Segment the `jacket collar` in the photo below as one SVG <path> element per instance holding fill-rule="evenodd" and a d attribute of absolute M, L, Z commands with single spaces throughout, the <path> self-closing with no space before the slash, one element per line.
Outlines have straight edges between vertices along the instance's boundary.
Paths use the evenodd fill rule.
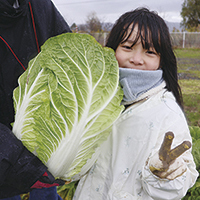
<path fill-rule="evenodd" d="M 3 27 L 12 26 L 18 20 L 26 14 L 28 10 L 28 6 L 27 5 L 29 1 L 30 0 L 21 0 L 19 1 L 20 5 L 18 8 L 14 8 L 13 5 L 14 1 L 12 0 L 0 0 L 0 26 Z"/>
<path fill-rule="evenodd" d="M 129 105 L 125 105 L 125 107 L 126 109 L 130 107 L 135 104 L 140 102 L 140 103 L 145 101 L 149 99 L 151 97 L 157 94 L 161 91 L 166 87 L 166 83 L 164 80 L 160 85 L 156 87 L 151 89 L 145 93 L 140 96 L 136 99 L 130 104 Z"/>

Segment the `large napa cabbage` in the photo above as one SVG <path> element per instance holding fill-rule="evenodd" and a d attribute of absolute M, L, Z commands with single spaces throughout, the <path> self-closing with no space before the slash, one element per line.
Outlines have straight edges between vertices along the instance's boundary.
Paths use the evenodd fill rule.
<path fill-rule="evenodd" d="M 15 89 L 13 94 L 15 111 L 15 121 L 13 125 L 13 132 L 23 143 L 28 149 L 40 158 L 54 176 L 67 180 L 76 180 L 87 171 L 94 163 L 100 152 L 100 145 L 107 139 L 112 125 L 123 110 L 123 106 L 119 106 L 123 96 L 122 90 L 119 85 L 118 65 L 113 50 L 102 46 L 91 36 L 84 34 L 70 33 L 66 33 L 61 35 L 48 39 L 42 47 L 40 52 L 35 58 L 30 61 L 27 70 L 18 78 L 19 86 Z"/>

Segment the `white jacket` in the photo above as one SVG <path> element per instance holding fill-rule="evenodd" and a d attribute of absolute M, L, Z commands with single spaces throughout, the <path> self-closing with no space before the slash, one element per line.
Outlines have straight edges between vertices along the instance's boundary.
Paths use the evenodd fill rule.
<path fill-rule="evenodd" d="M 175 99 L 171 92 L 164 90 L 165 84 L 161 84 L 161 85 L 144 94 L 131 106 L 125 110 L 113 126 L 113 131 L 109 138 L 102 146 L 102 151 L 97 161 L 92 168 L 80 181 L 75 194 L 73 200 L 156 200 L 178 200 L 185 196 L 187 191 L 195 182 L 198 176 L 191 152 L 191 149 L 182 154 L 181 157 L 187 166 L 187 171 L 181 176 L 173 180 L 160 179 L 152 174 L 146 164 L 147 159 L 152 155 L 159 150 L 164 137 L 164 134 L 169 131 L 173 132 L 175 136 L 172 144 L 172 148 L 186 140 L 192 141 L 191 138 L 186 120 L 182 111 L 175 101 Z"/>

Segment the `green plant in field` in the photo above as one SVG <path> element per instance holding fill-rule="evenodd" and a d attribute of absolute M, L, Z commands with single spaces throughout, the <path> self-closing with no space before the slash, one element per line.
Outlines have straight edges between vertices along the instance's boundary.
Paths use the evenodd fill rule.
<path fill-rule="evenodd" d="M 197 171 L 199 171 L 200 173 L 200 127 L 196 126 L 190 126 L 190 131 L 192 138 L 193 143 L 192 150 L 192 154 L 194 158 L 194 163 L 195 161 Z M 189 189 L 186 195 L 182 200 L 200 200 L 200 175 L 197 179 L 197 180 L 193 187 Z"/>
<path fill-rule="evenodd" d="M 200 82 L 199 77 L 200 79 L 200 59 L 199 57 L 200 53 L 200 49 L 176 49 L 175 52 L 178 62 L 178 69 L 179 75 L 183 75 L 179 81 L 179 83 L 181 87 L 183 95 L 184 107 L 186 117 L 190 126 L 190 130 L 193 142 L 193 145 L 192 152 L 197 169 L 200 172 L 200 136 L 200 127 L 199 129 L 200 123 Z M 194 186 L 190 189 L 189 190 L 186 195 L 182 200 L 200 200 L 200 178 L 199 176 Z"/>
<path fill-rule="evenodd" d="M 183 95 L 184 107 L 185 112 L 189 125 L 194 126 L 200 126 L 200 88 L 200 80 L 194 80 L 188 79 L 190 80 L 179 80 L 179 83 L 181 87 Z"/>
<path fill-rule="evenodd" d="M 185 112 L 189 125 L 194 126 L 200 126 L 200 88 L 200 80 L 179 80 L 179 83 L 181 87 L 183 95 L 184 107 Z"/>

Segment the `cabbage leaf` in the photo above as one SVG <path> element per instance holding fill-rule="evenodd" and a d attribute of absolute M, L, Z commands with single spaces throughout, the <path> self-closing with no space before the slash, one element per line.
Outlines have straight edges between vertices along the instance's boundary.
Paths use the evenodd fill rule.
<path fill-rule="evenodd" d="M 15 120 L 13 124 L 13 132 L 23 143 L 28 149 L 41 159 L 48 169 L 54 176 L 67 180 L 78 180 L 94 163 L 100 152 L 100 146 L 107 138 L 110 132 L 112 125 L 125 107 L 120 105 L 123 95 L 119 82 L 118 64 L 115 57 L 114 51 L 110 48 L 102 47 L 93 37 L 86 34 L 70 33 L 66 33 L 61 35 L 48 39 L 41 48 L 41 52 L 34 58 L 30 61 L 27 69 L 18 79 L 19 86 L 15 89 L 13 94 L 15 113 Z"/>

